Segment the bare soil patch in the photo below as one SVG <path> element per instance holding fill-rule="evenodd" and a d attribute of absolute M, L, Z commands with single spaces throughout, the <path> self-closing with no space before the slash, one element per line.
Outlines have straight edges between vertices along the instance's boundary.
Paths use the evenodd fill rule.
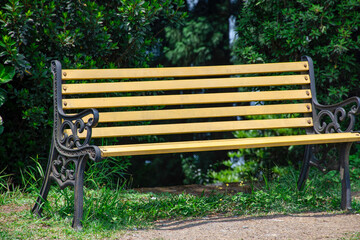
<path fill-rule="evenodd" d="M 360 214 L 350 213 L 321 213 L 307 213 L 283 215 L 252 216 L 230 217 L 217 216 L 198 219 L 179 221 L 159 221 L 155 224 L 155 228 L 150 230 L 140 230 L 128 232 L 123 238 L 129 240 L 145 239 L 196 240 L 227 239 L 231 240 L 240 239 L 331 239 L 360 239 Z M 240 191 L 247 192 L 251 191 L 250 186 L 244 186 L 238 183 L 230 183 L 232 184 L 206 185 L 192 185 L 135 189 L 136 191 L 143 192 L 161 193 L 166 192 L 175 194 L 186 193 L 196 195 L 206 195 L 219 193 L 232 194 Z M 360 193 L 353 193 L 353 199 L 359 198 Z"/>
<path fill-rule="evenodd" d="M 320 213 L 301 213 L 303 214 L 279 215 L 273 215 L 258 217 L 214 217 L 183 221 L 159 221 L 156 225 L 155 229 L 134 231 L 128 232 L 123 238 L 129 240 L 146 239 L 197 240 L 222 239 L 226 240 L 245 239 L 301 239 L 357 239 L 360 237 L 359 233 L 360 229 L 360 214 L 342 214 Z"/>
<path fill-rule="evenodd" d="M 134 190 L 142 193 L 146 193 L 150 192 L 155 193 L 164 193 L 179 194 L 183 193 L 192 194 L 198 196 L 204 195 L 207 196 L 211 194 L 234 194 L 238 192 L 243 192 L 250 193 L 252 188 L 248 185 L 246 185 L 239 183 L 229 183 L 227 184 L 213 184 L 207 185 L 193 184 L 189 185 L 169 186 L 164 187 L 142 188 L 135 188 Z"/>
<path fill-rule="evenodd" d="M 15 204 L 9 204 L 7 205 L 2 205 L 0 211 L 0 213 L 6 213 L 21 212 L 21 211 L 29 209 L 29 206 L 28 205 L 24 205 L 20 206 Z"/>

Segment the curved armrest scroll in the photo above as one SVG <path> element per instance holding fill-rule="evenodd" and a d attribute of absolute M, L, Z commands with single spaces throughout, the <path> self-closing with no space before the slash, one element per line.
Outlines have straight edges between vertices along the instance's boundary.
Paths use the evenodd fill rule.
<path fill-rule="evenodd" d="M 85 151 L 89 153 L 90 158 L 95 161 L 100 161 L 101 157 L 100 149 L 98 147 L 89 145 L 91 139 L 92 133 L 92 128 L 97 126 L 99 119 L 99 112 L 95 109 L 87 109 L 77 114 L 71 115 L 67 115 L 63 113 L 59 112 L 60 124 L 57 133 L 57 142 L 61 145 L 62 151 L 67 151 L 69 154 L 77 152 L 81 152 Z M 79 134 L 84 132 L 86 130 L 86 137 L 81 140 Z"/>
<path fill-rule="evenodd" d="M 348 99 L 336 104 L 330 105 L 322 105 L 314 102 L 315 111 L 314 128 L 316 133 L 323 133 L 346 132 L 352 132 L 354 128 L 355 122 L 355 115 L 360 113 L 360 97 L 352 97 Z M 350 107 L 350 111 L 345 109 L 346 105 Z"/>
<path fill-rule="evenodd" d="M 87 109 L 76 115 L 66 115 L 62 113 L 59 113 L 59 116 L 62 121 L 59 134 L 62 136 L 59 138 L 61 145 L 62 145 L 69 149 L 80 148 L 88 145 L 91 139 L 92 129 L 94 127 L 97 125 L 99 118 L 99 112 L 95 109 Z M 78 134 L 83 132 L 86 131 L 86 135 L 85 139 L 81 142 Z M 93 115 L 86 120 L 83 120 L 89 115 Z M 68 128 L 70 130 L 70 134 L 69 134 Z"/>

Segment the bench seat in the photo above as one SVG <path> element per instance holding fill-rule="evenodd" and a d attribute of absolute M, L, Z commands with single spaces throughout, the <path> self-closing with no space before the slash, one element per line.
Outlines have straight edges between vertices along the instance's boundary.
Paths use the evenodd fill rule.
<path fill-rule="evenodd" d="M 287 136 L 263 137 L 254 138 L 234 139 L 204 140 L 202 141 L 189 141 L 177 142 L 155 143 L 135 144 L 125 145 L 100 146 L 101 153 L 102 157 L 120 156 L 143 155 L 168 153 L 191 152 L 225 150 L 229 150 L 246 148 L 276 147 L 281 146 L 302 145 L 331 143 L 348 142 L 353 142 L 360 141 L 360 133 L 330 133 L 328 134 L 299 135 Z"/>

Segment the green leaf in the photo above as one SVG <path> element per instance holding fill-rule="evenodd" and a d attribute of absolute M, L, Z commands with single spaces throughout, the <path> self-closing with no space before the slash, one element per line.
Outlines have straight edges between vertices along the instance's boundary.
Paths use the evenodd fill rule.
<path fill-rule="evenodd" d="M 6 97 L 6 91 L 5 90 L 0 88 L 0 106 L 1 106 L 5 103 Z"/>
<path fill-rule="evenodd" d="M 0 118 L 0 133 L 1 135 L 4 130 L 4 127 L 1 125 L 3 125 L 3 121 L 1 115 Z"/>
<path fill-rule="evenodd" d="M 12 80 L 15 75 L 15 68 L 9 66 L 5 66 L 1 64 L 0 65 L 0 84 L 2 83 L 6 83 Z"/>

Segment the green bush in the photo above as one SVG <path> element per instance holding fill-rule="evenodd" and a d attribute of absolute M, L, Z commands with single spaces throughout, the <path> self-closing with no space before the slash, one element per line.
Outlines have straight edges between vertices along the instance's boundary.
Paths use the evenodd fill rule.
<path fill-rule="evenodd" d="M 317 1 L 309 0 L 283 1 L 250 0 L 245 2 L 237 21 L 237 34 L 238 38 L 233 49 L 234 61 L 241 63 L 295 61 L 299 61 L 302 55 L 307 55 L 313 58 L 315 67 L 315 76 L 319 101 L 325 104 L 333 103 L 349 96 L 359 95 L 358 81 L 360 74 L 360 28 L 360 2 L 356 0 L 343 1 L 339 0 Z"/>
<path fill-rule="evenodd" d="M 0 84 L 5 84 L 12 80 L 15 74 L 15 69 L 11 67 L 5 66 L 4 67 L 1 63 L 0 65 Z M 4 104 L 7 96 L 7 92 L 2 88 L 0 88 L 0 107 Z M 3 122 L 1 115 L 0 116 L 0 134 L 4 131 Z"/>
<path fill-rule="evenodd" d="M 236 28 L 237 38 L 232 51 L 233 61 L 237 63 L 253 63 L 299 61 L 303 55 L 311 56 L 314 62 L 317 96 L 320 103 L 325 104 L 332 104 L 351 96 L 360 95 L 358 84 L 360 77 L 360 2 L 355 0 L 344 1 L 338 0 L 317 1 L 309 0 L 273 1 L 256 0 L 245 1 L 237 19 Z M 295 163 L 301 160 L 302 147 L 292 147 L 290 148 L 248 149 L 238 152 L 247 159 L 265 161 L 262 165 L 272 167 L 272 163 L 286 164 L 290 161 Z M 281 132 L 264 130 L 262 135 L 281 135 Z M 252 133 L 235 132 L 235 137 L 244 137 Z M 290 154 L 283 154 L 285 150 L 288 153 L 290 149 Z"/>
<path fill-rule="evenodd" d="M 228 49 L 227 45 L 223 45 L 225 40 L 227 40 L 224 35 L 227 34 L 222 24 L 215 24 L 207 18 L 203 16 L 191 19 L 186 22 L 184 26 L 179 26 L 176 28 L 166 27 L 166 37 L 168 41 L 168 45 L 164 49 L 166 59 L 174 66 L 190 66 L 192 65 L 197 66 L 205 65 L 208 63 L 219 64 L 229 60 L 228 56 L 223 56 Z M 227 59 L 220 63 L 219 58 Z"/>
<path fill-rule="evenodd" d="M 168 65 L 181 66 L 221 65 L 230 63 L 229 32 L 229 17 L 237 11 L 240 1 L 209 0 L 211 1 L 193 1 L 193 3 L 187 5 L 188 16 L 187 21 L 180 25 L 166 27 L 165 32 L 166 45 L 164 48 L 164 53 L 165 59 L 163 59 Z"/>
<path fill-rule="evenodd" d="M 130 0 L 76 1 L 36 0 L 32 1 L 18 0 L 10 0 L 3 3 L 0 12 L 0 61 L 16 69 L 16 75 L 11 84 L 7 84 L 5 88 L 8 93 L 8 100 L 2 108 L 5 130 L 0 139 L 0 170 L 7 166 L 7 171 L 13 173 L 19 173 L 19 169 L 31 163 L 31 157 L 38 155 L 41 160 L 47 155 L 50 145 L 52 121 L 52 77 L 50 71 L 50 62 L 55 59 L 60 60 L 65 68 L 102 68 L 125 67 L 145 67 L 149 66 L 155 48 L 161 44 L 161 39 L 158 37 L 165 27 L 178 21 L 185 16 L 179 9 L 184 5 L 183 0 L 154 0 L 150 1 Z"/>
<path fill-rule="evenodd" d="M 260 169 L 259 162 L 253 160 L 247 161 L 243 164 L 240 164 L 236 165 L 230 160 L 228 160 L 221 163 L 228 168 L 224 169 L 218 172 L 214 171 L 210 171 L 209 176 L 214 179 L 214 181 L 223 183 L 242 182 L 246 182 L 251 183 L 251 182 L 259 180 L 260 179 L 258 178 L 263 176 L 259 176 Z M 229 155 L 235 155 L 238 153 L 229 153 Z"/>

